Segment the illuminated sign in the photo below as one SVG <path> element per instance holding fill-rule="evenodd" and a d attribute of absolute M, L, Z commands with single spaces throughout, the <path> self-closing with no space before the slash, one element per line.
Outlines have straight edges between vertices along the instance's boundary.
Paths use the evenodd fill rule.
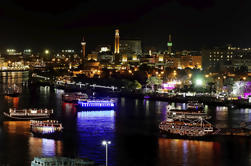
<path fill-rule="evenodd" d="M 172 43 L 170 42 L 167 43 L 168 46 L 172 46 Z"/>

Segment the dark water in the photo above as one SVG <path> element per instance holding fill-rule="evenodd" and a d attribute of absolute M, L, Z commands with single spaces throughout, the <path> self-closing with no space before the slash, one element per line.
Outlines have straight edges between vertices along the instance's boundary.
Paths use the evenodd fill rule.
<path fill-rule="evenodd" d="M 32 137 L 29 131 L 29 122 L 23 122 L 5 121 L 0 128 L 0 165 L 6 164 L 15 166 L 30 165 L 30 161 L 36 156 L 58 156 L 81 157 L 87 157 L 94 160 L 103 166 L 105 162 L 105 147 L 101 145 L 102 140 L 109 140 L 112 142 L 109 148 L 109 165 L 118 166 L 174 166 L 178 165 L 193 166 L 199 165 L 208 166 L 220 166 L 251 165 L 251 139 L 243 137 L 223 137 L 208 141 L 203 141 L 161 138 L 158 135 L 158 124 L 165 119 L 167 102 L 152 101 L 144 100 L 121 98 L 118 101 L 118 105 L 115 110 L 82 112 L 77 111 L 72 104 L 62 103 L 61 96 L 64 92 L 60 90 L 51 89 L 47 87 L 27 88 L 24 87 L 22 95 L 17 98 L 8 98 L 0 95 L 0 115 L 4 111 L 8 111 L 9 107 L 15 106 L 19 108 L 53 108 L 55 111 L 55 116 L 62 121 L 65 129 L 63 140 L 44 139 Z M 206 106 L 207 113 L 213 116 L 213 122 L 219 127 L 238 127 L 239 123 L 243 121 L 251 121 L 251 109 L 230 109 L 226 107 L 214 107 Z M 28 73 L 2 73 L 0 91 L 11 84 L 15 83 L 20 85 L 28 80 Z M 169 103 L 181 107 L 186 107 L 186 105 L 181 103 Z"/>

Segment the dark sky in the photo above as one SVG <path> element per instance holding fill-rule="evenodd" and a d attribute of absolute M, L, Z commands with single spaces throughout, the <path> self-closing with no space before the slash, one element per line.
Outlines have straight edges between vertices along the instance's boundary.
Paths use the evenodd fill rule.
<path fill-rule="evenodd" d="M 119 28 L 121 38 L 138 38 L 142 40 L 144 48 L 151 46 L 165 50 L 169 32 L 173 35 L 173 43 L 176 49 L 199 49 L 203 47 L 222 45 L 225 43 L 232 43 L 243 47 L 247 47 L 251 46 L 251 3 L 247 0 L 218 0 L 144 0 L 82 0 L 76 1 L 70 0 L 66 1 L 52 0 L 34 0 L 30 1 L 10 0 L 1 0 L 0 5 L 0 48 L 12 47 L 17 49 L 28 48 L 38 49 L 51 48 L 59 49 L 70 48 L 78 49 L 83 35 L 85 36 L 89 50 L 93 48 L 98 44 L 113 42 L 115 28 Z"/>

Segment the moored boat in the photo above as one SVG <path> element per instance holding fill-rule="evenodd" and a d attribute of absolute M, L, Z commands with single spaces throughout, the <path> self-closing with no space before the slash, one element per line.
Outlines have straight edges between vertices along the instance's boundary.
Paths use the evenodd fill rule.
<path fill-rule="evenodd" d="M 190 110 L 203 110 L 204 108 L 204 104 L 202 103 L 197 102 L 199 101 L 189 101 L 187 104 L 187 109 Z"/>
<path fill-rule="evenodd" d="M 62 101 L 70 103 L 77 103 L 79 99 L 88 98 L 88 95 L 84 93 L 65 93 L 67 94 L 63 94 L 62 97 Z"/>
<path fill-rule="evenodd" d="M 8 113 L 5 112 L 3 113 L 6 118 L 13 120 L 31 120 L 42 119 L 46 119 L 50 118 L 50 117 L 53 113 L 53 109 L 24 109 L 18 110 L 14 108 L 10 108 Z"/>
<path fill-rule="evenodd" d="M 182 119 L 174 119 L 168 118 L 164 121 L 163 121 L 159 124 L 159 128 L 162 133 L 172 136 L 176 136 L 186 138 L 203 138 L 211 136 L 215 136 L 220 130 L 216 128 L 210 123 L 204 119 L 202 118 L 198 118 L 193 120 L 184 118 Z"/>
<path fill-rule="evenodd" d="M 116 100 L 114 99 L 103 99 L 87 98 L 89 99 L 83 98 L 85 99 L 79 99 L 78 102 L 78 107 L 84 109 L 109 109 L 114 108 L 116 104 Z"/>

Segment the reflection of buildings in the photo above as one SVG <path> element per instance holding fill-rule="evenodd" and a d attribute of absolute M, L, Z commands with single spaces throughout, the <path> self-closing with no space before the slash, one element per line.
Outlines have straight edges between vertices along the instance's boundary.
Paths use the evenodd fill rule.
<path fill-rule="evenodd" d="M 10 103 L 14 105 L 13 106 L 14 108 L 18 108 L 19 98 L 20 97 L 15 97 L 5 96 L 5 98 L 9 104 Z"/>
<path fill-rule="evenodd" d="M 189 140 L 173 139 L 169 139 L 159 138 L 158 142 L 159 144 L 159 165 L 161 166 L 165 166 L 168 160 L 168 165 L 175 165 L 179 164 L 184 165 L 205 165 L 205 163 L 207 163 L 206 165 L 215 165 L 215 158 L 217 158 L 221 149 L 220 144 L 216 142 L 197 141 Z"/>
<path fill-rule="evenodd" d="M 29 144 L 30 158 L 33 158 L 37 156 L 58 156 L 62 155 L 63 150 L 63 146 L 61 141 L 57 141 L 52 139 L 38 138 L 34 137 L 30 137 L 29 140 Z"/>

